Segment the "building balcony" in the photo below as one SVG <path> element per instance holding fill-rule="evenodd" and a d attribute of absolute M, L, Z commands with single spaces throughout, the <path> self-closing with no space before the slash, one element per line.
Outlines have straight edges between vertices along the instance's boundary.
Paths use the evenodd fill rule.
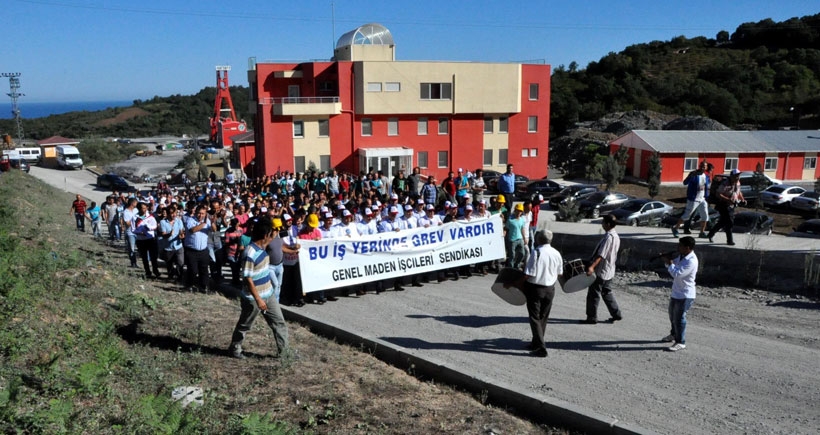
<path fill-rule="evenodd" d="M 260 100 L 260 104 L 264 106 L 272 106 L 272 114 L 276 116 L 294 116 L 317 115 L 337 115 L 341 113 L 342 107 L 339 97 L 281 97 L 277 98 L 264 98 Z"/>

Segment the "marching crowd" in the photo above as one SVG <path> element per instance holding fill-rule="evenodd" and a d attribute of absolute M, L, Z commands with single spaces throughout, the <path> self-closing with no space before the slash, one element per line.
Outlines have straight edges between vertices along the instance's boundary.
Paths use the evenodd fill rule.
<path fill-rule="evenodd" d="M 498 194 L 490 196 L 480 169 L 474 172 L 452 171 L 439 185 L 434 176 L 423 177 L 417 166 L 409 176 L 400 171 L 391 182 L 381 171 L 364 172 L 357 177 L 334 172 L 284 173 L 238 181 L 230 172 L 220 184 L 213 173 L 205 183 L 176 188 L 162 181 L 150 191 L 128 193 L 114 191 L 101 206 L 92 201 L 89 207 L 79 194 L 70 207 L 79 231 L 85 231 L 85 221 L 90 221 L 94 237 L 103 238 L 102 225 L 107 227 L 109 244 L 124 241 L 131 267 L 138 268 L 141 261 L 146 279 L 160 279 L 160 259 L 164 260 L 167 279 L 180 283 L 186 290 L 206 292 L 222 283 L 224 265 L 230 270 L 230 283 L 242 289 L 240 318 L 235 328 L 230 349 L 234 357 L 243 358 L 241 342 L 257 316 L 261 313 L 274 332 L 280 355 L 288 353 L 287 330 L 279 304 L 301 306 L 308 302 L 320 304 L 353 294 L 361 296 L 370 291 L 379 294 L 387 288 L 403 292 L 405 284 L 420 287 L 434 279 L 439 282 L 498 272 L 501 266 L 524 270 L 526 282 L 517 283 L 525 292 L 533 335 L 532 354 L 546 357 L 543 335 L 557 278 L 563 274 L 563 263 L 558 252 L 548 246 L 553 236 L 546 230 L 536 231 L 542 199 L 540 195 L 509 208 L 515 188 L 512 164 L 498 179 Z M 299 264 L 300 240 L 345 238 L 440 225 L 453 221 L 485 220 L 495 213 L 503 216 L 506 259 L 324 291 L 304 292 Z M 586 273 L 597 276 L 588 293 L 586 323 L 594 323 L 599 299 L 603 299 L 614 321 L 622 319 L 610 287 L 619 244 L 613 219 L 604 218 L 605 235 L 596 250 Z M 673 342 L 683 345 L 683 332 L 676 333 L 673 319 Z M 685 328 L 685 308 L 682 313 Z"/>

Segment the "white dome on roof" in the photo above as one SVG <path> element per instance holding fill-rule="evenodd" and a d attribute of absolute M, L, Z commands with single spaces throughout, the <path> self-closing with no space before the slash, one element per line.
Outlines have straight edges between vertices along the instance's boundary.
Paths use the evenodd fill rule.
<path fill-rule="evenodd" d="M 368 23 L 346 33 L 339 38 L 337 42 L 336 49 L 354 45 L 393 45 L 394 43 L 391 32 L 385 27 L 377 23 Z"/>

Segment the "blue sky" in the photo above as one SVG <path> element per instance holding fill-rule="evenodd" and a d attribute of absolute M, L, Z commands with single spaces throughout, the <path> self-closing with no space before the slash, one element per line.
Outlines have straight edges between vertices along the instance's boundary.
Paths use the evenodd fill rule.
<path fill-rule="evenodd" d="M 191 94 L 215 83 L 214 65 L 231 64 L 231 84 L 247 86 L 246 72 L 249 56 L 265 61 L 330 59 L 336 38 L 363 23 L 377 22 L 389 28 L 396 42 L 397 60 L 443 60 L 496 62 L 542 60 L 554 67 L 576 61 L 582 68 L 610 52 L 618 52 L 630 44 L 669 39 L 681 35 L 714 37 L 721 29 L 731 33 L 742 23 L 770 18 L 776 21 L 819 13 L 820 4 L 808 0 L 752 1 L 548 1 L 430 0 L 400 1 L 308 0 L 295 1 L 251 0 L 238 2 L 203 0 L 4 0 L 0 22 L 3 33 L 1 72 L 19 72 L 23 102 L 87 101 L 148 99 L 156 95 Z M 8 93 L 8 79 L 1 79 L 0 92 Z"/>

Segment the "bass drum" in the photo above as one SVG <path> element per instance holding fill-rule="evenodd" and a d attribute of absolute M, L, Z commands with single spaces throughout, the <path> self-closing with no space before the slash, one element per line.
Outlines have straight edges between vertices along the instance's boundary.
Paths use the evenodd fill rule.
<path fill-rule="evenodd" d="M 565 261 L 564 264 L 563 278 L 560 282 L 562 289 L 565 293 L 574 293 L 586 289 L 595 281 L 596 277 L 595 275 L 587 275 L 586 273 L 587 263 L 580 259 L 577 259 L 569 261 Z"/>
<path fill-rule="evenodd" d="M 526 304 L 526 298 L 524 294 L 519 288 L 512 286 L 505 288 L 505 284 L 509 285 L 519 282 L 524 275 L 522 270 L 511 268 L 503 268 L 499 273 L 494 283 L 491 287 L 492 292 L 509 304 L 518 306 Z"/>

